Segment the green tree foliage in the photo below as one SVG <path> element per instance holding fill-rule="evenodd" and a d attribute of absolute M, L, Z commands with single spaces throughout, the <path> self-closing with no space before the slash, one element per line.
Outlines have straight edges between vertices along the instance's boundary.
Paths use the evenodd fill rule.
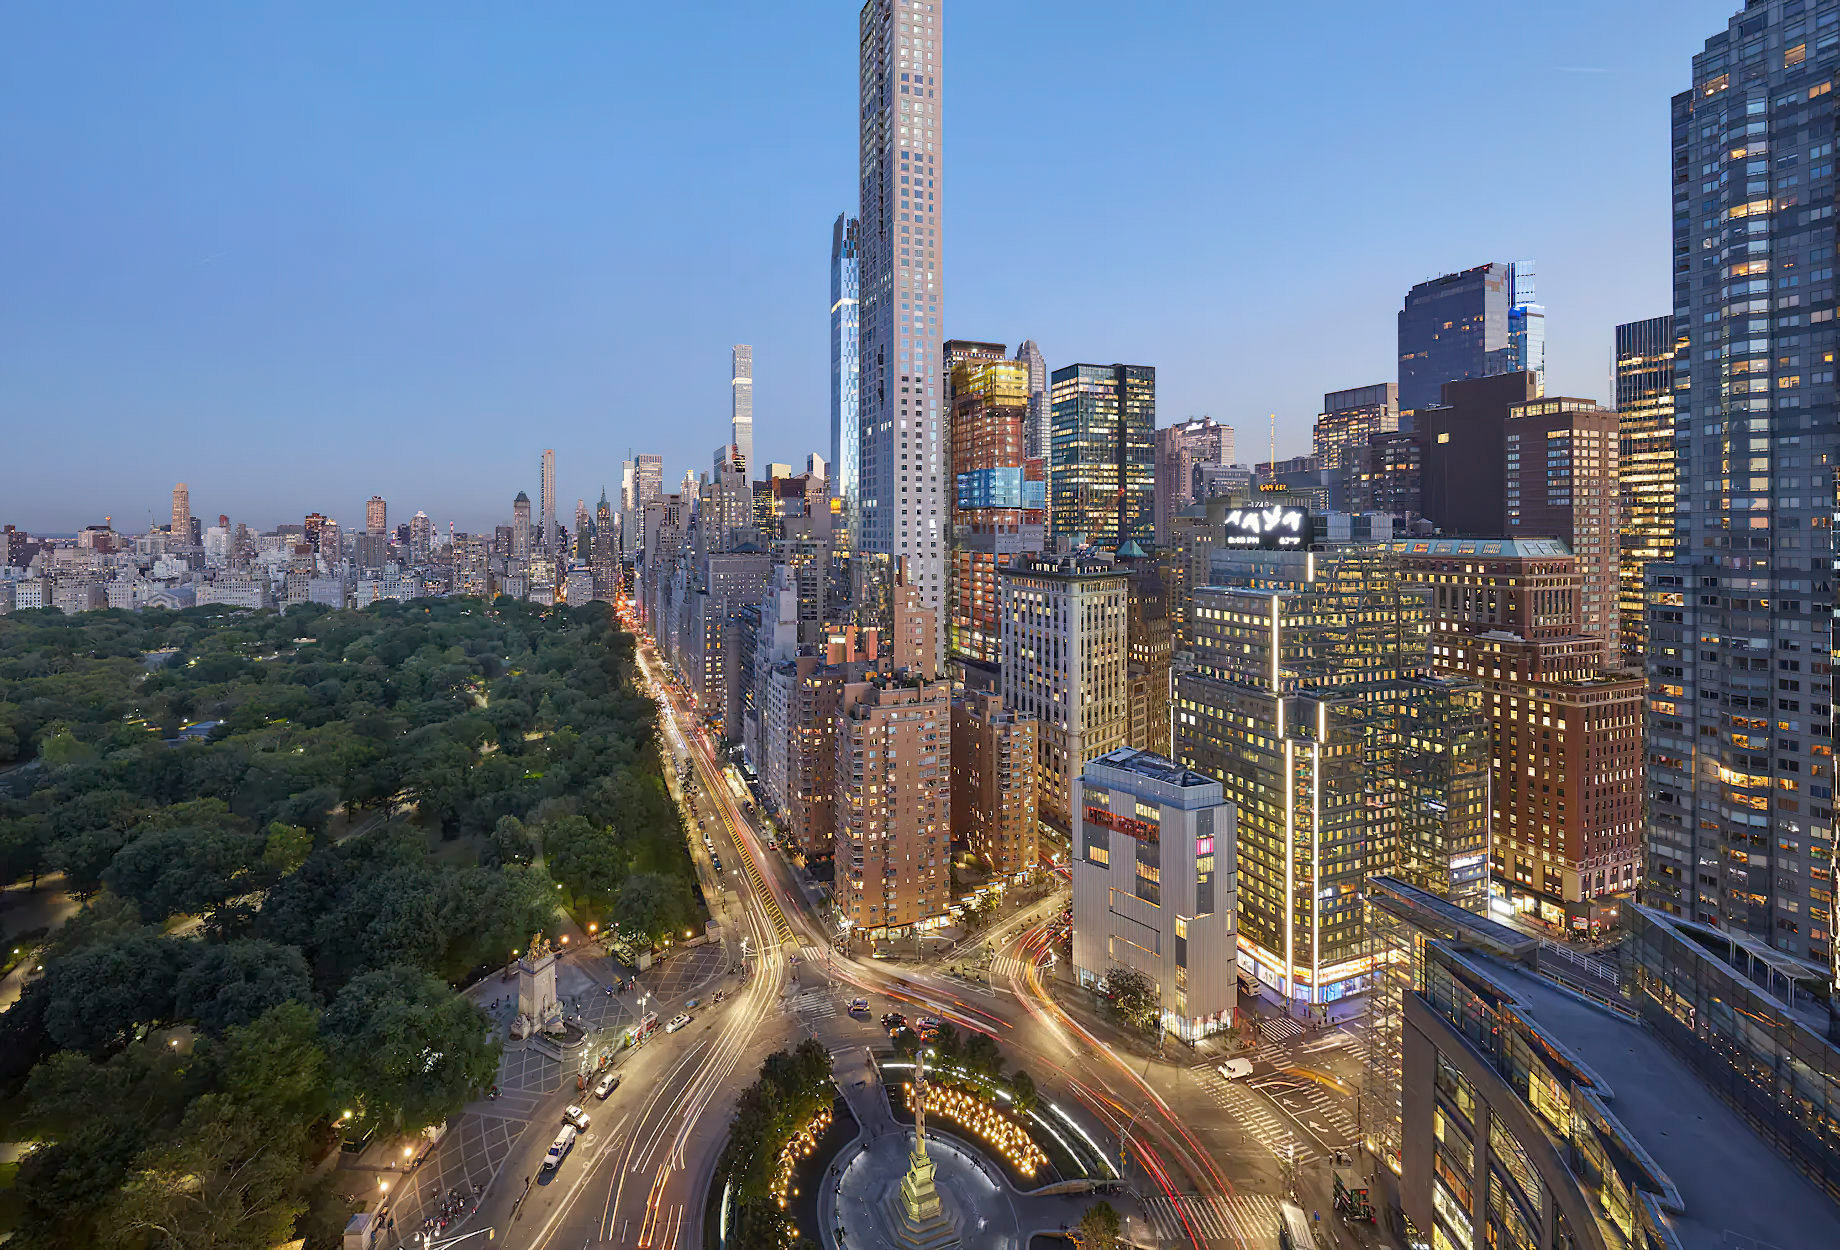
<path fill-rule="evenodd" d="M 1161 1017 L 1160 989 L 1149 976 L 1135 969 L 1114 965 L 1106 974 L 1107 991 L 1112 1013 L 1129 1028 L 1150 1032 L 1157 1028 Z"/>
<path fill-rule="evenodd" d="M 720 1162 L 721 1174 L 734 1183 L 744 1207 L 760 1202 L 777 1209 L 768 1193 L 777 1156 L 788 1140 L 834 1099 L 830 1055 L 823 1045 L 809 1038 L 793 1050 L 776 1051 L 764 1061 L 758 1080 L 740 1095 L 729 1141 Z"/>
<path fill-rule="evenodd" d="M 488 1021 L 471 1002 L 453 994 L 441 980 L 410 967 L 394 966 L 363 974 L 346 985 L 325 1013 L 323 1025 L 332 1066 L 334 1089 L 355 1104 L 358 1122 L 410 1132 L 440 1122 L 495 1078 L 500 1045 L 487 1039 Z"/>
<path fill-rule="evenodd" d="M 582 816 L 565 816 L 548 822 L 541 828 L 545 864 L 551 877 L 577 898 L 603 911 L 609 909 L 619 894 L 626 877 L 627 856 L 607 828 L 597 828 Z"/>
<path fill-rule="evenodd" d="M 1026 1071 L 1018 1070 L 1009 1076 L 1006 1083 L 1012 1097 L 1014 1110 L 1019 1114 L 1026 1114 L 1038 1106 L 1039 1096 L 1035 1083 Z"/>
<path fill-rule="evenodd" d="M 641 872 L 629 877 L 621 887 L 614 916 L 619 929 L 637 939 L 656 943 L 679 932 L 690 918 L 691 906 L 688 886 L 682 879 L 657 872 Z"/>
<path fill-rule="evenodd" d="M 1098 1200 L 1085 1211 L 1077 1227 L 1080 1245 L 1087 1250 L 1115 1250 L 1121 1244 L 1122 1226 L 1119 1214 L 1111 1204 L 1104 1200 Z"/>
<path fill-rule="evenodd" d="M 127 1044 L 140 1027 L 153 1027 L 173 1020 L 177 982 L 190 953 L 186 945 L 149 932 L 139 932 L 89 946 L 47 964 L 45 984 L 47 993 L 43 1022 L 45 1035 L 56 1048 L 102 1054 Z"/>
<path fill-rule="evenodd" d="M 266 840 L 263 835 L 222 829 L 174 828 L 144 832 L 121 848 L 103 874 L 103 881 L 114 893 L 135 903 L 144 917 L 157 922 L 171 916 L 206 913 L 259 886 L 263 878 L 253 871 L 260 868 Z"/>
<path fill-rule="evenodd" d="M 176 1017 L 194 1023 L 200 1030 L 215 1034 L 239 1026 L 247 1026 L 271 1009 L 287 1003 L 311 1003 L 315 994 L 305 958 L 295 948 L 255 939 L 243 939 L 202 946 L 179 974 L 175 983 L 174 1008 Z"/>

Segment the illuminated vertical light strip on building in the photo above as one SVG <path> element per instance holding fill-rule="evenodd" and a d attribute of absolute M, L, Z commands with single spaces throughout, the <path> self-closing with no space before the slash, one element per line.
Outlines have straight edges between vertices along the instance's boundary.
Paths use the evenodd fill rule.
<path fill-rule="evenodd" d="M 1320 939 L 1321 884 L 1322 874 L 1320 813 L 1321 779 L 1321 749 L 1326 733 L 1326 706 L 1318 701 L 1317 708 L 1317 739 L 1312 749 L 1312 970 L 1312 1002 L 1322 1003 Z"/>
<path fill-rule="evenodd" d="M 1295 883 L 1294 784 L 1295 765 L 1294 744 L 1286 738 L 1284 745 L 1286 766 L 1285 781 L 1285 935 L 1284 966 L 1285 990 L 1287 999 L 1295 997 L 1294 920 Z"/>

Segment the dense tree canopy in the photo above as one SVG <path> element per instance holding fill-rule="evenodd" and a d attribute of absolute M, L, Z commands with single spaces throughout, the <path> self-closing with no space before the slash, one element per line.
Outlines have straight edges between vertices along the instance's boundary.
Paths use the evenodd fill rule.
<path fill-rule="evenodd" d="M 359 1127 L 412 1130 L 447 1119 L 495 1076 L 499 1050 L 484 1016 L 453 987 L 502 962 L 569 902 L 637 934 L 659 937 L 700 917 L 682 821 L 664 785 L 653 703 L 636 685 L 632 642 L 599 604 L 572 609 L 454 599 L 336 612 L 304 605 L 283 615 L 215 607 L 178 612 L 16 613 L 0 618 L 0 884 L 56 872 L 85 905 L 39 952 L 45 972 L 0 1019 L 0 1097 L 20 1099 L 20 1129 L 40 1142 L 17 1172 L 18 1246 L 208 1246 L 266 1248 L 313 1227 L 305 1166 L 348 1108 Z"/>

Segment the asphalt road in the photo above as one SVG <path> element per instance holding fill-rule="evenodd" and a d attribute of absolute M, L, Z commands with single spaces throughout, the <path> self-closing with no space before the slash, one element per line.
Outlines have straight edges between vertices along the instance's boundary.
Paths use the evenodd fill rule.
<path fill-rule="evenodd" d="M 702 1204 L 736 1099 L 768 1053 L 813 1035 L 837 1053 L 884 1040 L 872 1021 L 890 1008 L 925 1010 L 997 1038 L 1012 1065 L 1028 1068 L 1044 1097 L 1066 1109 L 1115 1160 L 1122 1140 L 1125 1180 L 1143 1200 L 1129 1231 L 1141 1245 L 1273 1249 L 1279 1198 L 1294 1182 L 1307 1211 L 1326 1188 L 1327 1158 L 1354 1137 L 1352 1089 L 1359 1065 L 1359 1036 L 1344 1030 L 1314 1034 L 1277 1021 L 1262 1033 L 1250 1079 L 1230 1083 L 1215 1070 L 1226 1054 L 1170 1043 L 1161 1054 L 1125 1038 L 1081 1005 L 1084 991 L 1052 980 L 1046 925 L 1065 900 L 1059 891 L 1005 920 L 934 967 L 918 967 L 833 948 L 815 896 L 743 813 L 740 797 L 686 708 L 672 695 L 663 734 L 669 756 L 692 761 L 692 809 L 724 865 L 718 875 L 699 837 L 691 839 L 711 902 L 723 919 L 732 955 L 750 968 L 749 981 L 722 1004 L 701 1006 L 688 1030 L 654 1038 L 626 1066 L 622 1087 L 606 1103 L 588 1105 L 595 1123 L 551 1179 L 532 1184 L 505 1238 L 515 1250 L 607 1246 L 701 1250 Z M 507 1205 L 533 1175 L 551 1134 L 538 1120 L 503 1173 Z M 1379 1245 L 1360 1230 L 1339 1229 L 1324 1210 L 1324 1247 Z M 989 951 L 988 971 L 977 981 L 949 976 L 944 968 L 979 962 L 979 946 Z M 867 1019 L 849 1017 L 846 1002 L 857 994 L 871 998 Z M 649 677 L 658 677 L 655 655 L 643 644 L 639 655 Z"/>

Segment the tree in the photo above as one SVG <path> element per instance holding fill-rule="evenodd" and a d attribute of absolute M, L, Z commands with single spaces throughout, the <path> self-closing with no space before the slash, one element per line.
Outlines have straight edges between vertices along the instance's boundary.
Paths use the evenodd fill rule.
<path fill-rule="evenodd" d="M 1007 1082 L 1014 1110 L 1020 1115 L 1024 1115 L 1033 1110 L 1038 1103 L 1039 1098 L 1035 1083 L 1026 1071 L 1019 1070 L 1010 1075 Z"/>
<path fill-rule="evenodd" d="M 1115 964 L 1106 975 L 1107 988 L 1113 1013 L 1128 1027 L 1149 1032 L 1157 1027 L 1161 1018 L 1161 1002 L 1159 988 L 1149 976 L 1138 970 Z"/>
<path fill-rule="evenodd" d="M 499 864 L 526 864 L 534 859 L 538 849 L 536 838 L 523 822 L 514 816 L 503 816 L 496 822 L 490 840 L 495 862 Z"/>
<path fill-rule="evenodd" d="M 993 1036 L 980 1032 L 972 1032 L 965 1042 L 962 1053 L 962 1065 L 973 1073 L 993 1083 L 1000 1077 L 1003 1066 L 1001 1051 Z"/>
<path fill-rule="evenodd" d="M 163 1024 L 174 1017 L 176 983 L 190 953 L 186 944 L 143 931 L 87 947 L 48 963 L 46 973 L 47 998 L 44 1019 L 45 1033 L 57 1047 L 101 1055 L 128 1042 L 138 1027 Z"/>
<path fill-rule="evenodd" d="M 545 864 L 551 877 L 562 884 L 574 896 L 602 908 L 610 907 L 620 894 L 626 878 L 625 858 L 613 837 L 605 830 L 596 828 L 581 816 L 565 816 L 543 825 L 542 836 Z"/>
<path fill-rule="evenodd" d="M 304 827 L 288 825 L 276 821 L 269 824 L 262 854 L 262 866 L 272 879 L 279 879 L 299 869 L 313 850 L 313 835 Z"/>
<path fill-rule="evenodd" d="M 1121 1220 L 1115 1208 L 1106 1200 L 1099 1200 L 1087 1209 L 1077 1226 L 1078 1240 L 1086 1250 L 1115 1250 L 1120 1244 L 1122 1229 Z"/>
<path fill-rule="evenodd" d="M 327 1086 L 329 1063 L 319 1033 L 319 1014 L 303 1002 L 289 1002 L 272 1007 L 250 1025 L 229 1029 L 221 1048 L 221 1085 L 225 1092 L 263 1118 L 264 1122 L 310 1124 L 330 1114 L 331 1105 Z"/>
<path fill-rule="evenodd" d="M 145 832 L 120 849 L 102 877 L 113 892 L 135 903 L 148 920 L 163 920 L 170 916 L 207 913 L 258 884 L 249 874 L 261 862 L 266 839 L 260 835 L 217 829 L 182 828 Z"/>
<path fill-rule="evenodd" d="M 686 885 L 681 879 L 645 871 L 628 878 L 620 890 L 615 918 L 621 930 L 637 938 L 654 944 L 670 936 L 688 919 L 689 907 Z"/>
<path fill-rule="evenodd" d="M 246 1026 L 272 1008 L 287 1002 L 311 1002 L 314 989 L 306 960 L 297 949 L 257 939 L 245 939 L 204 946 L 178 976 L 175 989 L 176 1017 L 191 1021 L 206 1033 L 219 1034 L 233 1027 Z"/>
<path fill-rule="evenodd" d="M 496 1074 L 500 1045 L 488 1040 L 488 1023 L 483 1013 L 439 979 L 411 967 L 396 965 L 365 973 L 348 983 L 326 1012 L 322 1025 L 332 1066 L 334 1088 L 357 1110 L 359 1122 L 409 1133 L 440 1122 L 457 1113 L 474 1092 L 492 1082 Z"/>

